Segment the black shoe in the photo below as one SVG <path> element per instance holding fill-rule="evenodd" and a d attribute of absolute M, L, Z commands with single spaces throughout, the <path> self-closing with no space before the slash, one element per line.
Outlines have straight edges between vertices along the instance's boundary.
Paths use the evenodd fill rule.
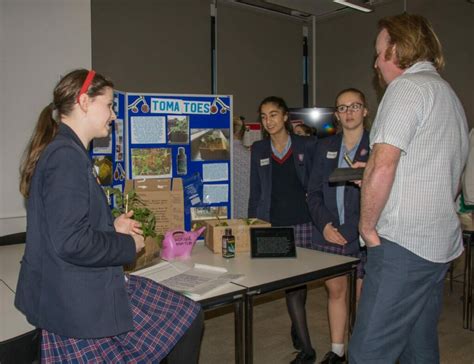
<path fill-rule="evenodd" d="M 294 348 L 299 351 L 303 349 L 303 346 L 296 332 L 296 330 L 293 324 L 291 326 L 291 335 L 292 343 Z"/>
<path fill-rule="evenodd" d="M 346 357 L 344 354 L 342 357 L 331 351 L 329 352 L 328 352 L 320 363 L 321 364 L 341 364 L 346 363 Z"/>
<path fill-rule="evenodd" d="M 290 362 L 290 364 L 311 364 L 315 363 L 316 359 L 316 353 L 313 349 L 310 354 L 303 351 L 300 351 L 295 358 L 295 359 Z"/>

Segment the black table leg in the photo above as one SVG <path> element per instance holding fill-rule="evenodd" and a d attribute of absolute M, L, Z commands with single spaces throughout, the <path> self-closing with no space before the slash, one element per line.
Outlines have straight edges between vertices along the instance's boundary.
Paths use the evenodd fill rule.
<path fill-rule="evenodd" d="M 463 286 L 463 328 L 467 329 L 471 328 L 472 316 L 472 266 L 471 249 L 472 237 L 473 233 L 465 233 L 463 236 L 465 240 L 465 247 L 466 245 L 465 254 L 464 279 Z"/>
<path fill-rule="evenodd" d="M 234 302 L 234 316 L 235 338 L 235 364 L 243 364 L 244 360 L 243 344 L 243 312 L 244 314 L 243 305 L 243 297 Z"/>
<path fill-rule="evenodd" d="M 356 310 L 356 300 L 357 278 L 356 276 L 357 272 L 357 265 L 351 271 L 348 276 L 349 282 L 349 291 L 348 320 L 349 324 L 348 333 L 350 339 L 355 322 Z"/>
<path fill-rule="evenodd" d="M 245 299 L 245 364 L 253 364 L 253 298 L 254 292 L 247 292 Z"/>

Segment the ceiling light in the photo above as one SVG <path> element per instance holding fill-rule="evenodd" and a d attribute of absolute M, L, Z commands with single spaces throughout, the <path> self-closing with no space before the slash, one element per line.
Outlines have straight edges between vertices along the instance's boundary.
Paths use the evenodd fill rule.
<path fill-rule="evenodd" d="M 365 3 L 361 0 L 333 0 L 333 2 L 338 3 L 345 6 L 350 7 L 357 10 L 365 12 L 372 12 L 373 8 L 369 5 Z"/>

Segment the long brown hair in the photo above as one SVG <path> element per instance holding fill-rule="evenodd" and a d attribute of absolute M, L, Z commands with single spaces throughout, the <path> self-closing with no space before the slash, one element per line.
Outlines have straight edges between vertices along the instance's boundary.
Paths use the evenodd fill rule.
<path fill-rule="evenodd" d="M 45 107 L 40 114 L 35 129 L 29 142 L 24 152 L 20 168 L 20 191 L 26 199 L 29 194 L 30 184 L 38 161 L 44 149 L 49 145 L 56 135 L 58 131 L 60 121 L 62 116 L 68 116 L 72 111 L 77 100 L 81 88 L 89 72 L 87 69 L 79 69 L 66 74 L 57 84 L 53 92 L 53 102 Z M 90 86 L 88 88 L 86 93 L 90 98 L 103 94 L 105 88 L 109 87 L 113 88 L 113 83 L 100 74 L 95 74 Z"/>
<path fill-rule="evenodd" d="M 422 16 L 404 13 L 399 15 L 382 18 L 378 23 L 379 31 L 386 29 L 390 37 L 389 41 L 390 47 L 388 47 L 385 55 L 386 59 L 391 59 L 393 49 L 393 45 L 396 45 L 395 51 L 398 65 L 402 70 L 408 68 L 419 61 L 431 61 L 437 70 L 441 70 L 445 65 L 441 44 L 429 21 Z"/>

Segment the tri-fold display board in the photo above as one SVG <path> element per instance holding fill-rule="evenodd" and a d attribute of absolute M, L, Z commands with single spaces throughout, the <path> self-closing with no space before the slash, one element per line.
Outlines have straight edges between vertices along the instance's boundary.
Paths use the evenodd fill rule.
<path fill-rule="evenodd" d="M 116 120 L 112 123 L 109 137 L 97 139 L 93 140 L 90 151 L 96 171 L 101 185 L 118 187 L 122 190 L 125 183 L 125 179 L 127 178 L 125 162 L 125 126 L 124 121 L 126 116 L 125 99 L 125 93 L 116 91 L 114 94 L 114 104 L 113 108 L 116 115 Z"/>
<path fill-rule="evenodd" d="M 102 185 L 123 188 L 126 178 L 135 180 L 152 178 L 169 179 L 181 178 L 184 190 L 184 226 L 188 230 L 192 227 L 192 223 L 211 218 L 229 218 L 231 213 L 231 168 L 232 138 L 232 97 L 221 95 L 185 95 L 171 94 L 125 93 L 116 91 L 114 97 L 114 110 L 117 116 L 109 138 L 94 141 L 91 150 L 91 154 Z"/>

